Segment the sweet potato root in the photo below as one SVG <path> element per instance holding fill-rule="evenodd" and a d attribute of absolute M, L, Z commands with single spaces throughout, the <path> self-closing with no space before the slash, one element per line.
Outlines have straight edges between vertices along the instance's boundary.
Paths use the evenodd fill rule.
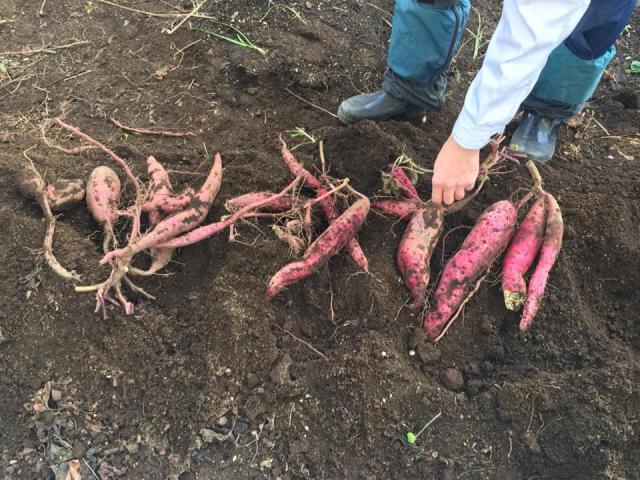
<path fill-rule="evenodd" d="M 429 205 L 413 214 L 405 230 L 397 251 L 396 258 L 397 265 L 406 286 L 412 295 L 413 301 L 408 307 L 412 308 L 423 307 L 426 297 L 430 274 L 430 258 L 443 229 L 444 219 L 444 210 L 432 204 Z"/>
<path fill-rule="evenodd" d="M 520 331 L 526 331 L 531 325 L 538 310 L 545 291 L 549 273 L 556 261 L 562 244 L 564 226 L 561 211 L 555 198 L 550 193 L 545 193 L 544 198 L 546 203 L 547 217 L 545 228 L 544 238 L 537 263 L 528 285 L 527 294 L 519 327 Z"/>
<path fill-rule="evenodd" d="M 85 196 L 84 182 L 80 179 L 61 179 L 47 186 L 47 197 L 52 211 L 67 211 L 73 209 L 81 203 Z"/>
<path fill-rule="evenodd" d="M 79 280 L 80 276 L 74 271 L 69 271 L 60 264 L 53 253 L 53 240 L 56 221 L 49 205 L 46 192 L 46 184 L 44 180 L 33 164 L 23 166 L 16 174 L 15 181 L 18 189 L 23 196 L 38 203 L 45 217 L 47 224 L 43 247 L 44 256 L 47 263 L 54 273 L 67 280 Z"/>
<path fill-rule="evenodd" d="M 384 214 L 396 217 L 402 219 L 407 217 L 415 213 L 419 206 L 416 202 L 405 200 L 384 200 L 372 203 L 371 207 L 375 210 L 379 211 Z"/>
<path fill-rule="evenodd" d="M 317 196 L 320 200 L 320 204 L 324 212 L 325 216 L 329 222 L 333 222 L 338 216 L 335 206 L 335 199 L 333 195 L 327 195 L 328 191 L 315 176 L 308 171 L 299 163 L 288 149 L 285 142 L 281 139 L 282 147 L 282 156 L 285 163 L 288 167 L 293 175 L 297 177 L 300 176 L 307 186 L 315 190 Z M 368 261 L 357 239 L 354 238 L 349 240 L 346 247 L 355 263 L 365 271 L 368 271 Z"/>
<path fill-rule="evenodd" d="M 122 257 L 130 258 L 137 253 L 146 249 L 154 247 L 196 227 L 205 219 L 221 185 L 222 169 L 222 163 L 220 154 L 216 154 L 211 171 L 201 188 L 187 208 L 160 221 L 153 230 L 145 234 L 135 242 L 130 244 L 126 248 L 113 251 L 104 256 L 100 263 L 104 264 L 115 258 Z"/>
<path fill-rule="evenodd" d="M 309 247 L 301 260 L 288 264 L 276 273 L 270 280 L 266 294 L 267 298 L 271 299 L 285 288 L 313 274 L 332 257 L 338 253 L 356 234 L 363 224 L 370 208 L 369 199 L 363 198 L 357 201 L 342 214 L 332 222 L 329 226 Z"/>
<path fill-rule="evenodd" d="M 389 165 L 390 170 L 389 174 L 391 178 L 395 183 L 400 190 L 403 196 L 407 199 L 417 201 L 421 201 L 421 200 L 415 187 L 405 172 L 403 168 L 393 164 Z"/>
<path fill-rule="evenodd" d="M 46 188 L 46 183 L 40 174 L 32 165 L 26 164 L 15 174 L 15 182 L 19 191 L 25 198 L 39 202 L 43 193 Z"/>
<path fill-rule="evenodd" d="M 235 212 L 250 204 L 252 204 L 273 197 L 274 194 L 270 192 L 252 192 L 228 200 L 225 204 L 225 208 L 230 212 Z M 277 198 L 270 202 L 261 206 L 258 211 L 272 213 L 279 213 L 287 211 L 291 209 L 293 205 L 293 200 L 291 196 L 287 195 L 287 196 Z"/>
<path fill-rule="evenodd" d="M 546 209 L 545 204 L 545 196 L 540 196 L 530 209 L 526 216 L 518 228 L 508 248 L 502 264 L 502 288 L 506 307 L 510 310 L 519 310 L 525 302 L 527 287 L 525 275 L 535 260 L 542 245 L 545 232 Z"/>
<path fill-rule="evenodd" d="M 121 188 L 121 183 L 116 173 L 111 168 L 104 166 L 99 166 L 92 171 L 87 182 L 86 200 L 89 210 L 96 222 L 108 228 L 116 222 L 118 218 L 118 203 L 120 198 Z"/>
<path fill-rule="evenodd" d="M 449 260 L 444 269 L 435 293 L 434 302 L 423 323 L 428 339 L 433 340 L 439 336 L 481 274 L 488 269 L 507 246 L 513 234 L 515 228 L 517 213 L 515 206 L 509 201 L 501 201 L 493 204 L 484 211 L 456 254 Z"/>
<path fill-rule="evenodd" d="M 157 224 L 161 218 L 167 214 L 171 214 L 182 210 L 187 207 L 192 200 L 195 194 L 194 190 L 188 187 L 180 194 L 174 196 L 168 173 L 164 168 L 152 155 L 147 158 L 147 164 L 148 174 L 151 179 L 149 195 L 149 200 L 143 204 L 142 211 L 149 213 L 150 220 L 153 225 Z"/>

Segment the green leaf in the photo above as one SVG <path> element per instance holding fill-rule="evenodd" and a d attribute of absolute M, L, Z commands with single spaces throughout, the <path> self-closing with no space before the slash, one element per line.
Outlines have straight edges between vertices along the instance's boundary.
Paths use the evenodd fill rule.
<path fill-rule="evenodd" d="M 413 444 L 415 443 L 416 439 L 416 437 L 414 433 L 412 432 L 408 432 L 407 435 L 407 439 L 408 443 Z"/>
<path fill-rule="evenodd" d="M 630 68 L 630 72 L 636 74 L 640 74 L 640 62 L 639 60 L 635 60 L 631 62 Z"/>

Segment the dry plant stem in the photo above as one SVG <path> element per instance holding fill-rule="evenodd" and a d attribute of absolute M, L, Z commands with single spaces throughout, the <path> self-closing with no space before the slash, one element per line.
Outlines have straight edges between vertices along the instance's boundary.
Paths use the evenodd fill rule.
<path fill-rule="evenodd" d="M 188 14 L 174 27 L 168 32 L 169 35 L 173 34 L 176 31 L 190 18 L 196 14 L 207 2 L 209 0 L 202 0 L 201 2 L 194 7 L 192 11 Z"/>
<path fill-rule="evenodd" d="M 96 149 L 97 147 L 93 145 L 80 146 L 70 149 L 63 147 L 52 142 L 46 135 L 46 130 L 51 121 L 45 121 L 40 125 L 41 135 L 44 143 L 49 147 L 60 151 L 66 154 L 71 155 L 80 155 L 87 151 Z"/>
<path fill-rule="evenodd" d="M 482 283 L 486 277 L 489 271 L 487 271 L 483 276 L 479 278 L 474 287 L 467 295 L 460 305 L 457 311 L 445 326 L 440 334 L 440 335 L 433 341 L 437 343 L 446 333 L 450 327 L 460 314 L 465 306 L 478 291 Z"/>
<path fill-rule="evenodd" d="M 516 204 L 516 209 L 520 209 L 524 205 L 535 195 L 540 194 L 545 192 L 542 188 L 542 179 L 540 174 L 535 164 L 531 159 L 527 163 L 527 168 L 530 174 L 533 181 L 533 186 L 531 190 Z"/>
<path fill-rule="evenodd" d="M 333 196 L 337 192 L 348 186 L 349 180 L 345 179 L 343 182 L 338 185 L 331 188 L 330 190 L 326 191 L 321 195 L 313 199 L 309 200 L 305 203 L 303 207 L 305 211 L 305 219 L 307 223 L 311 223 L 310 212 L 312 206 L 318 202 L 322 202 L 325 198 Z"/>
<path fill-rule="evenodd" d="M 152 17 L 161 18 L 181 18 L 187 16 L 193 17 L 201 19 L 206 19 L 215 21 L 218 19 L 211 16 L 199 13 L 195 13 L 191 12 L 187 14 L 183 13 L 173 13 L 167 12 L 159 13 L 151 12 L 130 7 L 106 0 L 96 0 L 97 2 L 119 8 L 125 10 L 144 15 Z"/>
<path fill-rule="evenodd" d="M 194 133 L 190 132 L 182 132 L 166 131 L 157 129 L 139 128 L 129 127 L 124 125 L 114 118 L 110 118 L 111 122 L 121 129 L 130 132 L 139 134 L 156 135 L 170 137 L 177 137 L 194 136 Z"/>
<path fill-rule="evenodd" d="M 88 44 L 92 43 L 87 40 L 78 41 L 63 45 L 55 46 L 51 47 L 47 47 L 31 50 L 16 51 L 12 51 L 0 52 L 0 56 L 17 55 L 28 55 L 40 53 L 51 53 L 55 54 L 57 49 L 58 50 L 71 48 L 75 46 Z"/>
<path fill-rule="evenodd" d="M 117 163 L 121 166 L 133 184 L 136 192 L 136 198 L 134 207 L 132 231 L 128 242 L 133 243 L 140 235 L 140 222 L 143 200 L 143 194 L 141 186 L 137 179 L 133 174 L 126 161 L 117 155 L 110 149 L 101 143 L 74 127 L 63 122 L 60 118 L 55 118 L 55 123 L 72 133 L 87 143 L 92 144 L 106 153 Z"/>

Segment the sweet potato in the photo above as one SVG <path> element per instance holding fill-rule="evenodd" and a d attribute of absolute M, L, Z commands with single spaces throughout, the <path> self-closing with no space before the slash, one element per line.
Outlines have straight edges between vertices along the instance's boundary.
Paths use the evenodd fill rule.
<path fill-rule="evenodd" d="M 318 198 L 320 198 L 320 204 L 328 221 L 333 222 L 338 216 L 335 206 L 335 199 L 333 195 L 326 195 L 328 192 L 318 179 L 308 171 L 299 163 L 288 149 L 285 142 L 281 140 L 282 146 L 282 156 L 285 163 L 288 167 L 293 175 L 297 177 L 300 176 L 308 187 L 314 189 Z M 355 263 L 364 270 L 368 272 L 368 261 L 356 238 L 352 238 L 346 245 L 347 249 Z"/>
<path fill-rule="evenodd" d="M 89 210 L 93 217 L 98 223 L 106 228 L 110 228 L 118 219 L 118 203 L 120 198 L 121 188 L 121 183 L 116 173 L 111 168 L 104 166 L 99 166 L 92 171 L 87 181 L 86 200 Z"/>
<path fill-rule="evenodd" d="M 442 232 L 444 221 L 444 210 L 432 204 L 428 206 L 415 212 L 412 216 L 405 230 L 397 251 L 396 258 L 397 265 L 406 286 L 412 294 L 413 301 L 408 307 L 413 308 L 422 307 L 425 301 L 430 274 L 430 259 L 435 246 Z"/>
<path fill-rule="evenodd" d="M 192 200 L 195 193 L 193 189 L 188 187 L 180 194 L 174 196 L 168 173 L 164 168 L 152 155 L 147 158 L 148 175 L 151 179 L 149 195 L 149 200 L 143 204 L 142 211 L 149 213 L 150 220 L 153 225 L 157 224 L 161 218 L 167 214 L 171 214 L 182 210 L 187 207 Z"/>
<path fill-rule="evenodd" d="M 56 181 L 53 183 L 48 185 L 46 190 L 47 196 L 50 206 L 53 211 L 67 211 L 73 209 L 81 203 L 85 196 L 84 182 L 80 179 L 62 179 Z"/>
<path fill-rule="evenodd" d="M 225 219 L 193 230 L 183 235 L 161 243 L 155 246 L 159 248 L 171 247 L 175 248 L 182 247 L 196 243 L 218 233 L 236 222 L 243 217 L 252 215 L 264 205 L 275 201 L 279 198 L 285 196 L 299 183 L 300 177 L 297 177 L 282 191 L 270 197 L 259 200 L 254 203 L 246 205 Z"/>
<path fill-rule="evenodd" d="M 225 204 L 225 208 L 230 212 L 235 212 L 248 205 L 273 197 L 274 194 L 269 192 L 252 192 L 228 200 Z M 261 212 L 278 213 L 287 211 L 291 209 L 293 205 L 292 197 L 287 195 L 287 196 L 277 198 L 259 208 Z"/>
<path fill-rule="evenodd" d="M 393 179 L 403 195 L 406 199 L 417 201 L 421 201 L 421 200 L 415 187 L 405 172 L 404 169 L 394 164 L 389 164 L 390 171 L 389 176 Z"/>
<path fill-rule="evenodd" d="M 375 210 L 377 210 L 384 214 L 400 218 L 400 219 L 405 218 L 415 213 L 419 206 L 416 202 L 405 200 L 384 200 L 372 203 L 371 207 Z"/>
<path fill-rule="evenodd" d="M 26 164 L 15 174 L 15 182 L 19 191 L 25 198 L 36 201 L 39 201 L 42 194 L 45 190 L 46 184 L 44 180 L 37 170 L 31 164 Z"/>
<path fill-rule="evenodd" d="M 363 224 L 370 208 L 369 199 L 362 198 L 349 207 L 345 212 L 332 222 L 328 227 L 309 247 L 301 260 L 288 264 L 276 273 L 270 280 L 266 294 L 267 298 L 271 299 L 285 288 L 313 274 L 332 257 L 338 253 L 356 234 Z"/>
<path fill-rule="evenodd" d="M 520 331 L 526 331 L 531 325 L 538 310 L 545 291 L 549 273 L 556 261 L 562 244 L 564 226 L 561 211 L 555 198 L 550 193 L 545 193 L 544 196 L 546 204 L 547 216 L 545 228 L 544 238 L 537 263 L 528 285 L 527 294 L 519 327 Z"/>
<path fill-rule="evenodd" d="M 221 157 L 218 152 L 215 157 L 213 166 L 203 185 L 187 208 L 164 219 L 157 224 L 153 230 L 145 234 L 135 242 L 130 244 L 126 248 L 113 251 L 104 256 L 100 263 L 105 264 L 114 258 L 123 257 L 130 257 L 143 250 L 154 247 L 196 227 L 206 218 L 212 203 L 220 189 L 222 173 L 222 164 Z"/>
<path fill-rule="evenodd" d="M 502 288 L 506 307 L 510 310 L 519 310 L 525 302 L 527 287 L 525 275 L 535 260 L 542 245 L 545 231 L 546 210 L 545 205 L 545 195 L 541 197 L 535 202 L 518 228 L 507 250 L 502 265 Z"/>
<path fill-rule="evenodd" d="M 67 280 L 79 280 L 80 276 L 74 271 L 69 271 L 60 264 L 53 253 L 53 239 L 55 231 L 56 220 L 51 210 L 46 192 L 46 184 L 44 180 L 33 164 L 23 166 L 15 175 L 15 182 L 20 193 L 28 199 L 36 201 L 39 205 L 45 217 L 46 223 L 46 231 L 43 243 L 44 256 L 50 268 L 58 275 Z"/>
<path fill-rule="evenodd" d="M 465 296 L 483 272 L 489 268 L 500 254 L 508 245 L 515 228 L 517 213 L 515 206 L 509 201 L 501 201 L 493 204 L 481 214 L 472 230 L 465 239 L 459 251 L 449 260 L 444 269 L 435 293 L 434 301 L 430 310 L 424 319 L 423 326 L 430 341 L 436 339 L 447 324 L 463 301 Z"/>

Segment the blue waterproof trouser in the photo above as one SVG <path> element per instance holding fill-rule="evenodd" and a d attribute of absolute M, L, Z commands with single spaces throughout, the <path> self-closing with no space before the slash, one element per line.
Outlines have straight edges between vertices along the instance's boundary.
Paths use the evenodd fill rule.
<path fill-rule="evenodd" d="M 438 110 L 443 106 L 446 87 L 446 75 L 452 58 L 460 43 L 470 8 L 469 0 L 396 0 L 388 57 L 388 68 L 384 75 L 383 89 L 388 93 L 409 103 L 432 110 Z M 523 105 L 524 109 L 536 111 L 547 116 L 565 118 L 579 112 L 595 90 L 606 67 L 615 54 L 615 42 L 629 21 L 637 0 L 592 0 L 584 16 L 569 37 L 550 55 L 537 83 Z"/>

